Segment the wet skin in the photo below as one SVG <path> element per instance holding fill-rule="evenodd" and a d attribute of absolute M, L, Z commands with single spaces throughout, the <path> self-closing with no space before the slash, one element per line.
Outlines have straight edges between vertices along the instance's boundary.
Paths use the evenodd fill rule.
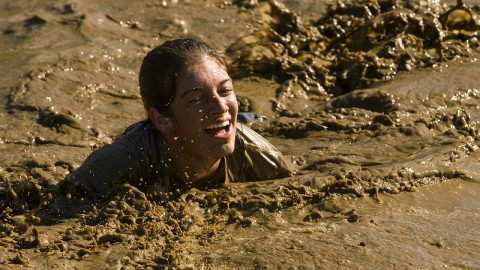
<path fill-rule="evenodd" d="M 177 92 L 171 106 L 171 117 L 161 119 L 163 123 L 160 128 L 165 140 L 169 157 L 179 177 L 188 182 L 200 181 L 209 178 L 219 166 L 221 158 L 232 154 L 235 146 L 236 121 L 238 110 L 238 106 L 231 79 L 226 70 L 212 58 L 206 56 L 198 62 L 179 74 Z"/>

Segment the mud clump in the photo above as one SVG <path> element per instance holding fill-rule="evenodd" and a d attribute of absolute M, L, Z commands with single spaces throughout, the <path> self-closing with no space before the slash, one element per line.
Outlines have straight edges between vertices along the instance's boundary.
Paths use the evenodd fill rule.
<path fill-rule="evenodd" d="M 259 4 L 258 9 L 262 16 L 262 25 L 250 34 L 245 35 L 228 48 L 227 52 L 232 60 L 232 73 L 237 76 L 257 76 L 274 77 L 277 81 L 286 85 L 295 84 L 300 86 L 299 90 L 306 96 L 338 95 L 369 86 L 376 82 L 393 80 L 399 72 L 434 66 L 440 62 L 469 54 L 471 49 L 479 47 L 478 31 L 479 27 L 477 6 L 471 8 L 459 1 L 456 6 L 448 7 L 438 4 L 428 4 L 409 1 L 381 1 L 339 2 L 318 19 L 308 22 L 302 21 L 301 17 L 276 1 L 267 1 Z M 280 87 L 277 94 L 279 98 L 294 96 L 286 90 L 290 87 Z"/>
<path fill-rule="evenodd" d="M 330 216 L 330 209 L 323 206 L 320 202 L 335 193 L 340 195 L 335 188 L 327 188 L 328 184 L 305 178 L 306 179 L 269 181 L 269 186 L 258 183 L 246 183 L 224 188 L 201 190 L 194 189 L 175 192 L 158 197 L 126 184 L 118 187 L 108 195 L 94 199 L 80 199 L 58 194 L 48 196 L 49 200 L 42 204 L 43 208 L 37 208 L 24 215 L 11 216 L 7 214 L 10 210 L 6 211 L 2 217 L 3 224 L 0 238 L 2 246 L 8 246 L 27 251 L 33 249 L 50 254 L 60 254 L 64 260 L 85 260 L 89 257 L 107 250 L 114 250 L 120 254 L 109 259 L 118 260 L 120 264 L 137 268 L 186 265 L 188 257 L 183 243 L 202 245 L 208 245 L 220 234 L 224 234 L 229 225 L 241 228 L 257 226 L 257 222 L 267 218 L 266 213 L 282 212 L 294 207 L 304 207 L 318 205 L 316 209 L 321 209 L 322 214 L 311 213 L 304 221 L 310 222 Z M 69 224 L 64 230 L 52 235 L 45 234 L 45 225 L 59 222 Z M 28 265 L 28 262 L 19 255 L 9 263 Z M 335 212 L 348 218 L 350 212 L 336 208 Z M 349 193 L 353 190 L 344 189 L 341 193 Z"/>

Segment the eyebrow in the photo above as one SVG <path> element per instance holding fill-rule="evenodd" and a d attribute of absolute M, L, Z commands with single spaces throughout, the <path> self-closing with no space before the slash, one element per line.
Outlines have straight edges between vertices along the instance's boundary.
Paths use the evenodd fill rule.
<path fill-rule="evenodd" d="M 180 97 L 183 97 L 187 95 L 192 92 L 197 91 L 203 90 L 203 87 L 194 87 L 184 92 Z M 222 80 L 220 83 L 220 85 L 222 85 L 230 81 L 231 83 L 232 81 L 232 79 L 230 78 L 229 78 Z"/>

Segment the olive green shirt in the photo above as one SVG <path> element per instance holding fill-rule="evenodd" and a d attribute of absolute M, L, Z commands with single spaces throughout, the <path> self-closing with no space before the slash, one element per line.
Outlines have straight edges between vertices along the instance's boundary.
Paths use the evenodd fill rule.
<path fill-rule="evenodd" d="M 89 155 L 83 164 L 75 171 L 68 175 L 59 185 L 60 189 L 73 191 L 84 194 L 101 194 L 106 193 L 116 186 L 126 183 L 151 192 L 166 192 L 171 191 L 173 187 L 185 186 L 185 184 L 174 179 L 171 171 L 166 162 L 166 155 L 163 145 L 162 138 L 149 121 L 141 121 L 128 128 L 121 137 L 111 144 L 105 146 Z M 237 123 L 235 148 L 233 154 L 223 158 L 221 164 L 225 172 L 225 177 L 221 177 L 221 183 L 251 181 L 273 179 L 286 177 L 292 174 L 290 166 L 279 151 L 263 137 L 245 125 Z"/>

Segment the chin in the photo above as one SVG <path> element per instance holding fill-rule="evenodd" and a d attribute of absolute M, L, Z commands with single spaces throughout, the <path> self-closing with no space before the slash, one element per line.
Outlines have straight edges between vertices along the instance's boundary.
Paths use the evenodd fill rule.
<path fill-rule="evenodd" d="M 208 135 L 207 140 L 209 141 L 208 145 L 206 152 L 210 152 L 211 156 L 217 158 L 222 158 L 230 155 L 233 154 L 234 150 L 235 150 L 236 132 L 235 126 L 230 126 L 228 137 L 220 138 L 213 138 L 213 141 L 211 135 Z"/>
<path fill-rule="evenodd" d="M 233 138 L 233 141 L 229 142 L 225 143 L 227 144 L 222 145 L 221 149 L 219 149 L 219 156 L 223 157 L 222 158 L 230 155 L 233 154 L 235 147 L 235 141 Z"/>
<path fill-rule="evenodd" d="M 233 154 L 235 147 L 235 145 L 233 144 L 231 145 L 229 145 L 226 150 L 225 152 L 225 156 L 229 156 L 229 155 Z"/>

